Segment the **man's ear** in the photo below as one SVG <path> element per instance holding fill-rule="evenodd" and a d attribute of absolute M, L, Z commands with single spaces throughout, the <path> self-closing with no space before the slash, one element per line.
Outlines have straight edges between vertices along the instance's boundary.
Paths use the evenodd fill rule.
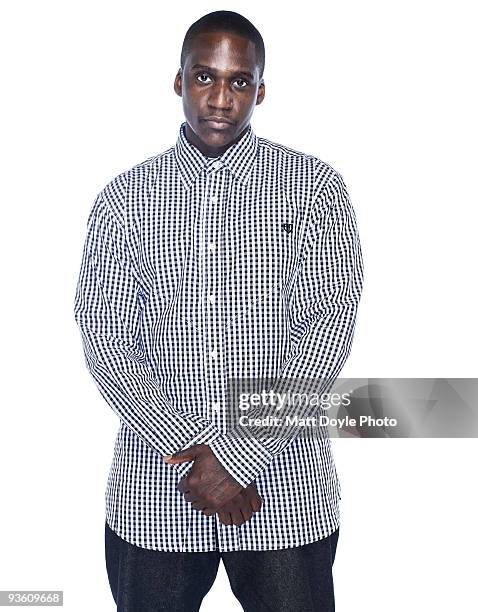
<path fill-rule="evenodd" d="M 182 95 L 182 71 L 180 67 L 175 77 L 173 88 L 177 95 L 181 97 Z"/>
<path fill-rule="evenodd" d="M 265 84 L 264 79 L 261 79 L 258 90 L 258 92 L 256 100 L 256 105 L 257 105 L 261 104 L 265 96 Z"/>

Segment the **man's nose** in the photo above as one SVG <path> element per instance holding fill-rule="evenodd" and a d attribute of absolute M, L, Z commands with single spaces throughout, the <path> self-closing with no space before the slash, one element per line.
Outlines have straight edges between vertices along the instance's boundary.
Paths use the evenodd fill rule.
<path fill-rule="evenodd" d="M 232 103 L 232 97 L 229 88 L 228 82 L 218 81 L 212 89 L 208 101 L 210 106 L 217 108 L 222 108 L 226 109 L 231 107 Z"/>

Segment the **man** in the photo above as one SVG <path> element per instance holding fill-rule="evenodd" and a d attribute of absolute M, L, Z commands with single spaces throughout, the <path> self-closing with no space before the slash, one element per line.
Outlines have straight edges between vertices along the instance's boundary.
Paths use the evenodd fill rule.
<path fill-rule="evenodd" d="M 175 146 L 118 175 L 98 194 L 92 207 L 75 302 L 75 318 L 81 330 L 87 365 L 102 394 L 121 420 L 106 492 L 105 546 L 108 576 L 118 611 L 197 610 L 213 582 L 222 557 L 233 592 L 245 611 L 334 611 L 332 568 L 338 536 L 340 487 L 327 434 L 319 427 L 311 435 L 301 436 L 297 427 L 267 433 L 256 427 L 252 436 L 232 422 L 233 407 L 226 397 L 229 380 L 270 379 L 281 385 L 292 379 L 334 380 L 349 356 L 363 280 L 362 256 L 355 216 L 341 175 L 320 159 L 254 135 L 250 122 L 255 106 L 264 102 L 264 44 L 258 31 L 248 20 L 234 12 L 218 11 L 200 18 L 187 32 L 173 89 L 182 98 L 185 117 Z"/>

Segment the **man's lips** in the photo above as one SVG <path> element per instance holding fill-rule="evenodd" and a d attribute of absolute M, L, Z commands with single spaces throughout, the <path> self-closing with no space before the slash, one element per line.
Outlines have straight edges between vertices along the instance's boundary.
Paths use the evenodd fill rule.
<path fill-rule="evenodd" d="M 203 121 L 207 123 L 209 127 L 216 129 L 226 129 L 233 125 L 232 121 L 223 117 L 213 116 L 203 118 Z"/>

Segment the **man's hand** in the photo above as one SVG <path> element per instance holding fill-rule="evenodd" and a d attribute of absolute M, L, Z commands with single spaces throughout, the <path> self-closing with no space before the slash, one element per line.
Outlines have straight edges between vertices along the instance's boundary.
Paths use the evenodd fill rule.
<path fill-rule="evenodd" d="M 241 490 L 238 494 L 219 509 L 218 516 L 221 522 L 226 525 L 234 525 L 238 526 L 249 520 L 252 517 L 253 513 L 258 511 L 262 505 L 262 499 L 259 495 L 254 482 Z"/>
<path fill-rule="evenodd" d="M 207 517 L 212 515 L 244 489 L 227 471 L 218 460 L 208 445 L 204 444 L 198 444 L 190 447 L 171 456 L 163 457 L 167 464 L 183 463 L 189 461 L 194 461 L 193 465 L 187 476 L 183 477 L 178 486 L 178 490 L 184 494 L 185 500 L 192 503 L 192 507 L 203 512 Z"/>

